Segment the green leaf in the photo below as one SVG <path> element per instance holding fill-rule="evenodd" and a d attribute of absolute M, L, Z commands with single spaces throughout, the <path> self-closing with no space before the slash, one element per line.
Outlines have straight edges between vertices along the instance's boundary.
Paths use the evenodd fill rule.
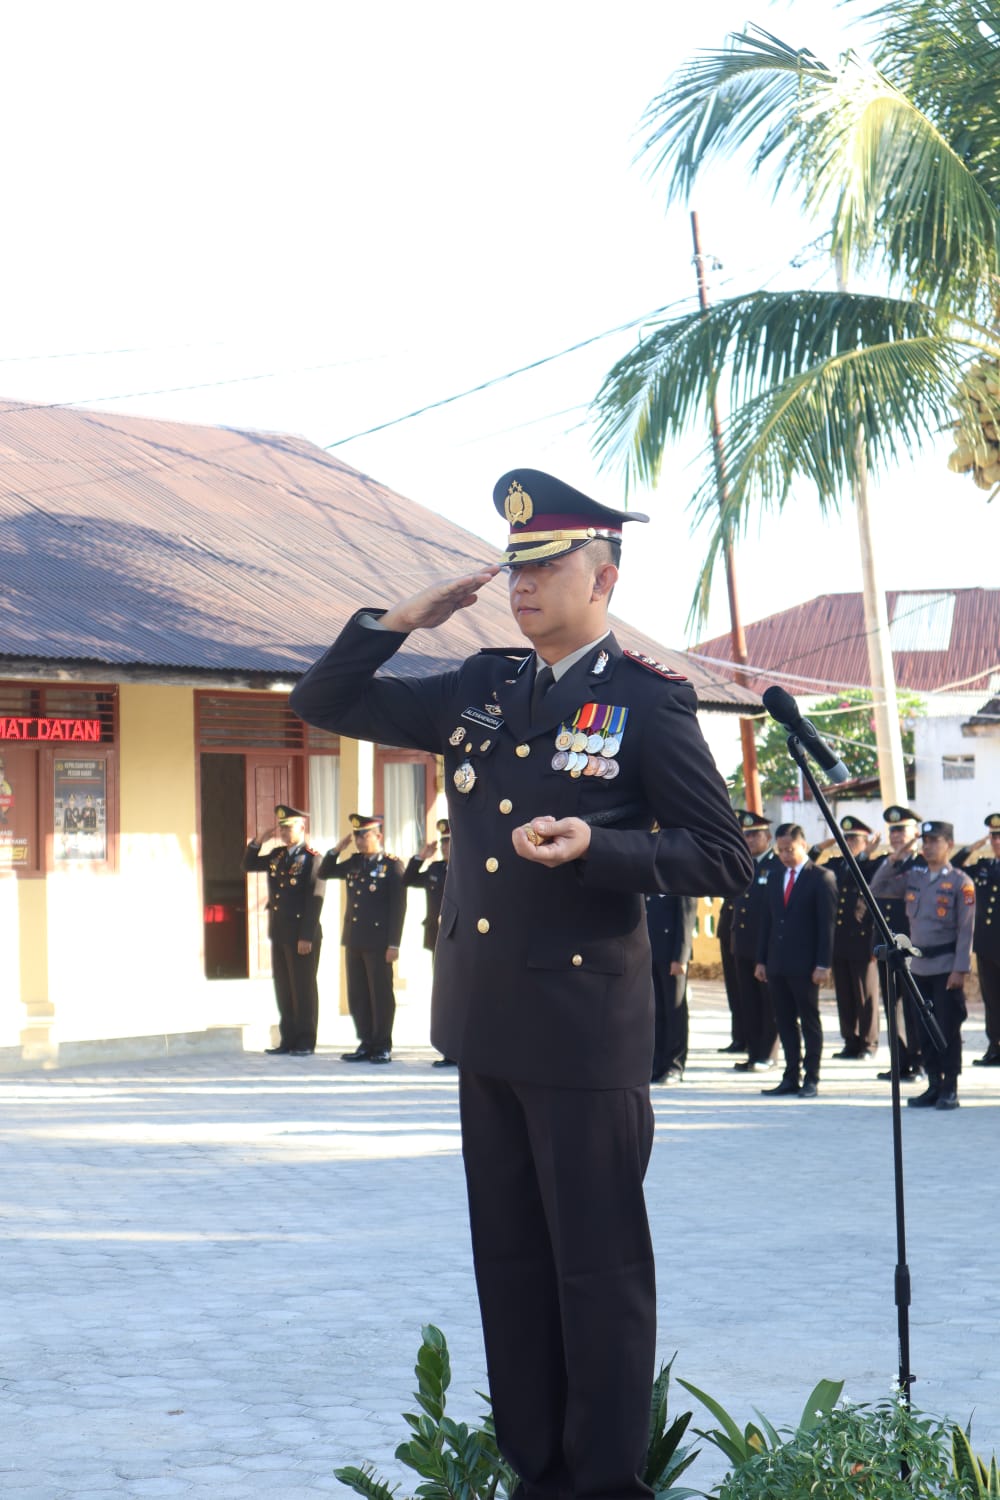
<path fill-rule="evenodd" d="M 797 1429 L 804 1434 L 810 1432 L 831 1413 L 843 1391 L 844 1381 L 835 1382 L 828 1380 L 820 1380 L 807 1400 Z"/>
<path fill-rule="evenodd" d="M 734 1420 L 719 1403 L 686 1380 L 678 1378 L 678 1383 L 698 1399 L 721 1423 L 732 1444 L 741 1452 L 745 1451 L 745 1445 L 742 1433 Z M 701 1435 L 721 1446 L 717 1441 L 717 1435 L 702 1432 Z"/>
<path fill-rule="evenodd" d="M 952 1461 L 955 1476 L 959 1483 L 967 1485 L 974 1496 L 981 1496 L 985 1493 L 979 1466 L 968 1437 L 956 1424 L 952 1429 L 951 1436 Z"/>
<path fill-rule="evenodd" d="M 389 1487 L 383 1480 L 376 1477 L 373 1466 L 365 1465 L 361 1467 L 349 1466 L 334 1469 L 334 1476 L 343 1484 L 369 1500 L 392 1500 L 398 1486 Z"/>

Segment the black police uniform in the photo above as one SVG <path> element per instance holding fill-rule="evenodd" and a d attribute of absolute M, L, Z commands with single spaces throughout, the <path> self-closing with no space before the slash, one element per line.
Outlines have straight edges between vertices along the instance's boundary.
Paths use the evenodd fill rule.
<path fill-rule="evenodd" d="M 475 1263 L 498 1443 L 531 1495 L 647 1496 L 639 1476 L 646 1448 L 655 1348 L 655 1286 L 642 1180 L 653 1138 L 649 1090 L 653 1037 L 651 960 L 640 893 L 730 894 L 744 887 L 751 860 L 695 717 L 696 697 L 686 682 L 625 654 L 610 634 L 553 685 L 531 718 L 534 653 L 487 650 L 442 676 L 392 678 L 373 675 L 405 641 L 402 634 L 366 628 L 356 617 L 292 692 L 291 705 L 308 722 L 356 737 L 443 755 L 452 834 L 451 867 L 442 903 L 433 988 L 432 1040 L 460 1066 L 460 1100 Z M 628 710 L 613 777 L 558 768 L 556 738 L 589 703 Z M 549 869 L 517 856 L 511 829 L 541 815 L 593 817 L 592 843 L 584 859 Z"/>
<path fill-rule="evenodd" d="M 316 1046 L 318 1019 L 317 973 L 322 941 L 320 918 L 325 888 L 319 874 L 320 854 L 305 843 L 290 846 L 278 845 L 263 854 L 257 840 L 249 841 L 241 863 L 245 872 L 266 872 L 268 889 L 268 931 L 271 947 L 272 974 L 278 1010 L 281 1052 L 313 1052 Z M 310 954 L 298 953 L 299 941 L 312 943 Z"/>
<path fill-rule="evenodd" d="M 425 866 L 418 854 L 410 859 L 405 869 L 403 878 L 405 887 L 425 890 L 426 914 L 423 921 L 424 939 L 424 948 L 433 953 L 436 946 L 442 901 L 449 862 L 441 858 L 432 861 Z"/>
<path fill-rule="evenodd" d="M 325 854 L 320 869 L 321 878 L 347 881 L 347 896 L 341 940 L 344 948 L 349 1011 L 356 1029 L 361 1054 L 382 1058 L 391 1051 L 395 1004 L 392 963 L 385 959 L 386 948 L 399 948 L 405 914 L 406 897 L 402 861 L 381 851 L 372 855 L 356 853 L 340 863 L 334 849 Z"/>
<path fill-rule="evenodd" d="M 748 1070 L 769 1066 L 776 1054 L 778 1033 L 774 1010 L 767 984 L 756 978 L 761 923 L 766 902 L 768 881 L 773 869 L 783 867 L 772 847 L 755 861 L 755 873 L 749 885 L 734 901 L 732 942 L 733 960 L 740 997 L 740 1008 L 745 1032 Z"/>
<path fill-rule="evenodd" d="M 721 902 L 716 931 L 716 935 L 719 942 L 723 981 L 731 1017 L 731 1042 L 718 1050 L 733 1053 L 746 1050 L 747 1042 L 737 972 L 733 952 L 734 903 L 729 897 Z"/>
<path fill-rule="evenodd" d="M 665 1081 L 669 1077 L 682 1078 L 687 1059 L 689 1022 L 686 973 L 675 975 L 671 973 L 671 963 L 687 964 L 691 958 L 697 909 L 697 898 L 660 894 L 645 896 L 647 928 L 650 942 L 654 988 L 654 1046 L 651 1076 L 653 1082 Z"/>
<path fill-rule="evenodd" d="M 873 956 L 873 921 L 846 859 L 837 855 L 827 860 L 824 867 L 834 876 L 837 884 L 837 903 L 834 934 L 832 972 L 843 1048 L 839 1055 L 848 1058 L 862 1058 L 873 1055 L 878 1047 L 880 1024 L 879 1020 L 877 968 Z M 857 859 L 862 874 L 868 879 L 870 862 L 863 855 Z"/>
<path fill-rule="evenodd" d="M 973 945 L 984 1008 L 988 1050 L 981 1062 L 1000 1066 L 1000 858 L 983 858 L 968 866 L 969 850 L 964 848 L 953 855 L 952 865 L 966 870 L 975 887 L 975 921 L 973 935 Z"/>

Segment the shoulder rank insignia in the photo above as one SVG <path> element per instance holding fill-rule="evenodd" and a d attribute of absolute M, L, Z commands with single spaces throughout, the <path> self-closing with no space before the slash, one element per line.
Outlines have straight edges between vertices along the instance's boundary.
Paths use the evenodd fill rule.
<path fill-rule="evenodd" d="M 670 681 L 683 682 L 689 681 L 686 676 L 657 661 L 648 655 L 626 648 L 623 653 L 628 658 L 637 664 Z"/>

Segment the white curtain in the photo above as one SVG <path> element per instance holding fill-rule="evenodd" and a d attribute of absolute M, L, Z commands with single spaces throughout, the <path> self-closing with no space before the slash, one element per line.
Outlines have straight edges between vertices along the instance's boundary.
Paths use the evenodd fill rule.
<path fill-rule="evenodd" d="M 422 848 L 425 841 L 426 815 L 425 768 L 423 763 L 403 762 L 386 762 L 384 766 L 385 821 L 384 838 L 386 851 L 405 861 Z"/>
<path fill-rule="evenodd" d="M 311 754 L 309 758 L 309 798 L 310 816 L 308 828 L 308 838 L 312 846 L 324 852 L 338 842 L 341 837 L 339 809 L 339 756 Z"/>

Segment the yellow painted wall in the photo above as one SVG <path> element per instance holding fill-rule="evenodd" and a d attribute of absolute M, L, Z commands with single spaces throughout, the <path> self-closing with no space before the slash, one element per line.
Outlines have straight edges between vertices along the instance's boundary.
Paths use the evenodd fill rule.
<path fill-rule="evenodd" d="M 54 1040 L 130 1036 L 201 1029 L 215 1019 L 206 1013 L 206 989 L 200 955 L 201 924 L 197 858 L 196 765 L 192 689 L 125 683 L 120 688 L 119 867 L 113 876 L 75 867 L 53 871 L 47 879 L 49 993 L 55 1008 Z"/>

